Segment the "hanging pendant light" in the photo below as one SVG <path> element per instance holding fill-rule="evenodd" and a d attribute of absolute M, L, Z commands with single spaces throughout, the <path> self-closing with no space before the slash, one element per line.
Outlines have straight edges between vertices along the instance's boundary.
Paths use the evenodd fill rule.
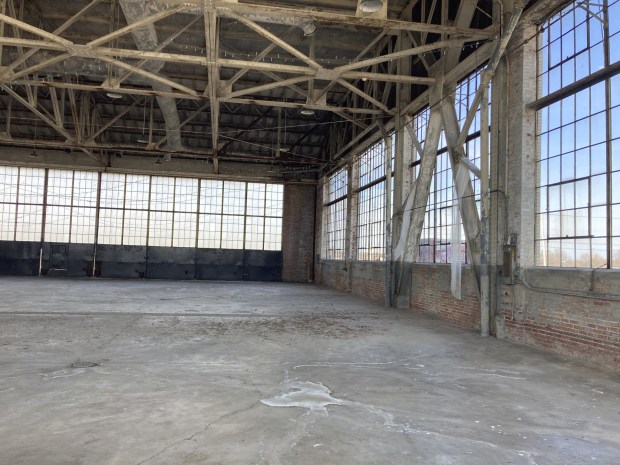
<path fill-rule="evenodd" d="M 359 8 L 361 12 L 368 13 L 374 13 L 379 11 L 383 8 L 384 2 L 381 0 L 362 0 L 359 4 Z"/>

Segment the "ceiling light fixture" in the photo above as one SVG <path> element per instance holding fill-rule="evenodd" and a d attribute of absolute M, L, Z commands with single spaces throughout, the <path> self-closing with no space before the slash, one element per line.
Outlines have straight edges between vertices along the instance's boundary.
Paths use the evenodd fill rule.
<path fill-rule="evenodd" d="M 162 163 L 159 157 L 158 157 L 154 164 L 157 165 L 161 165 Z"/>
<path fill-rule="evenodd" d="M 379 11 L 383 8 L 384 2 L 381 0 L 362 0 L 359 4 L 359 8 L 361 12 L 368 13 L 374 13 Z"/>
<path fill-rule="evenodd" d="M 123 95 L 119 93 L 113 92 L 107 92 L 106 95 L 110 98 L 115 99 L 119 99 L 123 98 Z"/>
<path fill-rule="evenodd" d="M 165 153 L 167 154 L 164 154 L 164 162 L 170 162 L 172 157 L 173 156 L 169 153 Z"/>
<path fill-rule="evenodd" d="M 142 138 L 138 139 L 135 141 L 142 144 L 147 144 L 150 142 L 146 139 Z"/>
<path fill-rule="evenodd" d="M 300 113 L 303 115 L 310 116 L 315 114 L 315 110 L 310 108 L 305 108 L 300 111 Z"/>
<path fill-rule="evenodd" d="M 317 28 L 314 22 L 310 21 L 302 25 L 302 29 L 304 34 L 304 37 L 308 37 L 314 34 L 315 33 Z"/>
<path fill-rule="evenodd" d="M 36 148 L 33 148 L 33 150 L 30 154 L 29 156 L 35 158 L 39 156 L 37 152 L 36 153 Z"/>

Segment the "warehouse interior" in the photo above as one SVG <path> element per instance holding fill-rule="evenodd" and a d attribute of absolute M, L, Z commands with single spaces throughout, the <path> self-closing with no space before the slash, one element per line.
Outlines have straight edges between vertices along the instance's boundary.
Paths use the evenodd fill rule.
<path fill-rule="evenodd" d="M 42 0 L 0 0 L 0 348 L 1 464 L 305 464 L 324 463 L 543 464 L 617 464 L 620 443 L 620 0 L 267 0 L 81 0 L 65 3 Z"/>

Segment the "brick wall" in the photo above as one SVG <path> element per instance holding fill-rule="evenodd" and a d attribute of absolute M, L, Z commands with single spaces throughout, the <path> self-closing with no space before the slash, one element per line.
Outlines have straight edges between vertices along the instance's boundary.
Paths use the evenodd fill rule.
<path fill-rule="evenodd" d="M 415 266 L 413 272 L 412 295 L 410 299 L 410 307 L 415 311 L 431 315 L 464 327 L 473 328 L 480 328 L 480 318 L 479 299 L 476 286 L 475 276 L 472 269 L 468 267 L 463 269 L 462 293 L 463 299 L 459 301 L 452 296 L 450 288 L 450 267 L 446 265 L 440 265 L 421 264 Z M 385 262 L 353 262 L 348 264 L 345 269 L 345 261 L 321 261 L 317 267 L 317 284 L 360 296 L 381 304 L 385 303 Z"/>
<path fill-rule="evenodd" d="M 282 241 L 283 260 L 282 279 L 288 282 L 307 282 L 312 280 L 313 272 L 314 239 L 315 229 L 315 207 L 316 188 L 313 186 L 290 184 L 285 186 L 284 193 L 284 199 Z"/>
<path fill-rule="evenodd" d="M 317 263 L 315 275 L 317 284 L 344 292 L 350 292 L 349 273 L 345 266 L 345 262 L 338 260 L 322 260 Z"/>
<path fill-rule="evenodd" d="M 540 290 L 529 289 L 522 284 L 503 286 L 500 320 L 504 327 L 504 337 L 517 342 L 535 346 L 587 362 L 593 362 L 614 369 L 620 368 L 620 302 L 600 299 L 603 294 L 617 293 L 620 288 L 620 277 L 617 272 L 604 270 L 595 271 L 556 269 L 549 270 L 537 268 L 523 271 L 522 276 L 525 281 Z M 566 295 L 570 293 L 583 294 L 584 296 Z M 542 292 L 541 289 L 548 289 L 554 293 Z"/>
<path fill-rule="evenodd" d="M 410 307 L 415 311 L 431 315 L 443 320 L 449 321 L 460 326 L 470 328 L 480 328 L 480 304 L 475 275 L 472 267 L 464 267 L 462 271 L 461 300 L 454 298 L 451 292 L 451 266 L 443 264 L 418 264 L 413 267 L 412 274 L 412 294 L 410 300 Z"/>

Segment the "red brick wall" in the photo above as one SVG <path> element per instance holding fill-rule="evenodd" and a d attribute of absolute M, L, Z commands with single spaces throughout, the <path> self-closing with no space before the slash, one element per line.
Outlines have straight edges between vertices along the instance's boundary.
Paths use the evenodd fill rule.
<path fill-rule="evenodd" d="M 352 265 L 352 281 L 351 292 L 356 295 L 366 298 L 376 303 L 385 304 L 385 262 L 354 262 Z"/>
<path fill-rule="evenodd" d="M 473 328 L 479 328 L 480 318 L 479 299 L 476 286 L 475 276 L 471 268 L 464 268 L 462 286 L 462 300 L 457 300 L 452 296 L 450 288 L 450 267 L 446 265 L 421 265 L 414 266 L 413 277 L 412 297 L 410 301 L 410 307 L 415 311 L 428 314 L 464 327 Z M 321 285 L 367 298 L 372 301 L 383 304 L 385 300 L 385 262 L 354 262 L 347 265 L 347 270 L 342 269 L 346 266 L 343 261 L 321 261 L 317 269 L 317 282 Z"/>
<path fill-rule="evenodd" d="M 312 186 L 293 184 L 285 185 L 284 192 L 283 225 L 282 245 L 283 259 L 282 280 L 288 282 L 308 282 L 312 280 L 313 272 L 314 239 L 315 229 L 315 202 L 316 188 Z"/>
<path fill-rule="evenodd" d="M 620 287 L 613 282 L 620 279 L 614 271 L 597 273 L 590 271 L 568 270 L 549 270 L 538 269 L 528 271 L 526 281 L 538 288 L 546 288 L 556 292 L 560 289 L 566 290 L 563 295 L 532 290 L 520 284 L 503 286 L 501 306 L 505 337 L 510 340 L 535 346 L 587 362 L 593 362 L 614 369 L 620 368 L 620 302 L 595 298 L 596 294 L 600 295 L 613 292 Z M 592 297 L 565 295 L 571 293 L 583 293 Z"/>
<path fill-rule="evenodd" d="M 470 328 L 480 328 L 480 306 L 475 275 L 472 267 L 464 267 L 462 271 L 462 280 L 461 301 L 452 296 L 450 287 L 451 277 L 451 269 L 449 265 L 441 264 L 418 264 L 413 267 L 412 292 L 409 306 L 415 311 L 431 315 L 443 320 L 449 321 L 460 326 Z"/>
<path fill-rule="evenodd" d="M 352 262 L 345 265 L 345 261 L 324 260 L 319 262 L 317 269 L 317 283 L 320 285 L 345 292 L 350 292 L 355 295 L 366 298 L 377 303 L 384 303 L 385 299 L 385 264 L 382 262 Z"/>

